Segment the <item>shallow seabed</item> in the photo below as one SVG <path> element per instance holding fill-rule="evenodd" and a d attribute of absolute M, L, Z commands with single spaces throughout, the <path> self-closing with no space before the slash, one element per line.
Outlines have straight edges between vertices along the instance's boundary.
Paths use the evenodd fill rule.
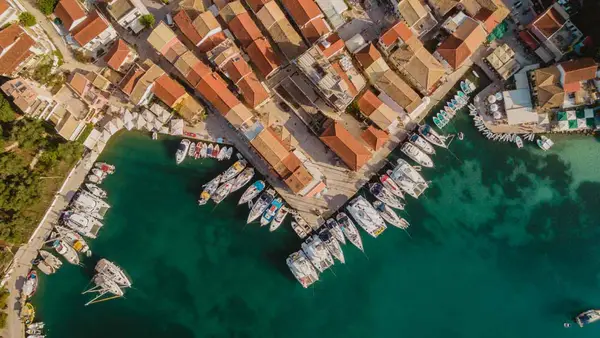
<path fill-rule="evenodd" d="M 104 182 L 111 206 L 99 237 L 91 244 L 95 256 L 85 261 L 86 268 L 65 265 L 55 276 L 42 276 L 40 288 L 34 299 L 39 318 L 47 322 L 48 337 L 118 338 L 123 337 L 420 337 L 599 337 L 600 324 L 566 329 L 562 325 L 580 311 L 600 307 L 600 143 L 591 137 L 553 137 L 557 146 L 545 154 L 531 142 L 519 151 L 516 146 L 491 142 L 478 135 L 465 115 L 449 127 L 464 131 L 466 140 L 453 142 L 452 153 L 438 149 L 435 169 L 424 170 L 424 175 L 434 183 L 423 199 L 408 201 L 406 218 L 412 223 L 409 234 L 391 227 L 376 240 L 361 232 L 368 257 L 349 245 L 344 248 L 347 265 L 337 265 L 312 288 L 305 290 L 295 280 L 285 265 L 285 258 L 301 244 L 287 223 L 274 234 L 254 224 L 244 226 L 248 207 L 235 207 L 242 190 L 215 208 L 213 203 L 200 208 L 195 204 L 201 185 L 232 163 L 187 159 L 183 165 L 175 166 L 174 153 L 178 140 L 174 138 L 152 142 L 147 135 L 126 132 L 112 139 L 100 160 L 115 164 L 118 171 Z M 92 276 L 93 265 L 102 256 L 119 263 L 134 280 L 134 288 L 126 291 L 126 298 L 83 307 L 88 297 L 80 294 Z"/>

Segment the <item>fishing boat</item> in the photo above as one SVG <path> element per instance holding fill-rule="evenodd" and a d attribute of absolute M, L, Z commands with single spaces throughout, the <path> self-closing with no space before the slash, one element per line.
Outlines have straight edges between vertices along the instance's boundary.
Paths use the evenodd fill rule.
<path fill-rule="evenodd" d="M 269 189 L 262 193 L 254 205 L 253 205 L 251 210 L 247 219 L 247 224 L 252 222 L 262 215 L 265 210 L 270 206 L 274 199 L 275 191 L 271 189 Z"/>
<path fill-rule="evenodd" d="M 301 226 L 298 222 L 294 221 L 292 221 L 291 224 L 292 229 L 295 231 L 299 238 L 304 239 L 308 234 L 305 229 L 305 228 Z"/>
<path fill-rule="evenodd" d="M 33 296 L 35 293 L 37 289 L 38 283 L 38 278 L 37 274 L 35 270 L 30 270 L 30 271 L 27 276 L 26 279 L 25 283 L 24 283 L 21 291 L 23 296 L 27 299 Z"/>
<path fill-rule="evenodd" d="M 106 276 L 115 282 L 122 287 L 131 287 L 132 283 L 123 270 L 118 266 L 112 262 L 102 257 L 98 262 L 95 267 L 95 271 Z"/>
<path fill-rule="evenodd" d="M 319 272 L 323 272 L 334 264 L 333 259 L 329 251 L 325 245 L 321 240 L 318 235 L 314 235 L 307 238 L 301 245 L 302 250 L 306 255 L 313 265 Z"/>
<path fill-rule="evenodd" d="M 219 153 L 217 154 L 217 158 L 219 161 L 223 160 L 225 155 L 227 151 L 227 147 L 225 145 L 224 147 L 220 149 Z"/>
<path fill-rule="evenodd" d="M 79 212 L 68 211 L 64 213 L 63 217 L 63 221 L 66 226 L 86 237 L 91 238 L 97 238 L 98 233 L 100 229 L 103 225 L 100 221 L 90 215 Z"/>
<path fill-rule="evenodd" d="M 213 148 L 213 144 L 209 144 L 207 148 L 207 153 L 206 157 L 208 158 L 212 158 Z"/>
<path fill-rule="evenodd" d="M 200 156 L 202 148 L 203 143 L 201 142 L 197 142 L 194 157 L 194 159 L 196 159 L 200 158 Z"/>
<path fill-rule="evenodd" d="M 54 241 L 53 246 L 57 252 L 58 253 L 64 257 L 69 263 L 76 265 L 78 265 L 80 261 L 76 251 L 62 240 L 58 240 Z"/>
<path fill-rule="evenodd" d="M 403 173 L 393 173 L 390 169 L 386 172 L 390 175 L 400 188 L 402 190 L 407 194 L 411 196 L 417 200 L 427 187 L 427 184 L 422 182 L 415 182 Z"/>
<path fill-rule="evenodd" d="M 40 250 L 39 252 L 40 256 L 44 261 L 44 262 L 55 270 L 58 270 L 62 265 L 63 264 L 61 260 L 49 252 L 45 250 Z"/>
<path fill-rule="evenodd" d="M 107 174 L 112 174 L 115 172 L 116 168 L 115 166 L 104 162 L 96 162 L 94 165 L 94 167 L 98 169 Z"/>
<path fill-rule="evenodd" d="M 404 229 L 408 228 L 409 225 L 407 221 L 400 217 L 389 207 L 385 204 L 380 201 L 374 201 L 373 205 L 383 219 L 390 224 L 399 228 Z"/>
<path fill-rule="evenodd" d="M 200 153 L 200 157 L 202 158 L 206 158 L 207 156 L 207 145 L 206 143 L 202 143 Z"/>
<path fill-rule="evenodd" d="M 232 179 L 233 178 L 246 168 L 247 164 L 247 160 L 238 160 L 229 168 L 222 174 L 222 181 L 227 181 Z"/>
<path fill-rule="evenodd" d="M 22 320 L 25 324 L 28 324 L 32 323 L 35 318 L 35 310 L 32 304 L 28 302 L 27 301 L 21 310 L 20 316 Z"/>
<path fill-rule="evenodd" d="M 398 185 L 397 184 L 389 175 L 385 174 L 384 174 L 379 177 L 382 184 L 386 189 L 397 197 L 404 199 L 404 195 L 402 191 Z"/>
<path fill-rule="evenodd" d="M 219 204 L 230 194 L 233 183 L 229 181 L 228 181 L 219 186 L 217 190 L 215 192 L 211 197 L 216 204 Z"/>
<path fill-rule="evenodd" d="M 107 196 L 107 192 L 100 188 L 96 185 L 92 183 L 86 183 L 85 186 L 88 190 L 90 192 L 95 196 L 99 198 L 106 198 Z"/>
<path fill-rule="evenodd" d="M 419 183 L 424 183 L 426 182 L 422 175 L 412 166 L 404 159 L 398 159 L 397 162 L 398 166 L 394 168 L 392 176 L 388 173 L 395 181 L 397 174 L 404 174 L 413 181 Z"/>
<path fill-rule="evenodd" d="M 283 206 L 277 211 L 277 213 L 271 223 L 269 229 L 272 232 L 278 229 L 280 225 L 281 225 L 288 214 L 289 212 L 288 208 L 287 208 Z"/>
<path fill-rule="evenodd" d="M 63 240 L 76 251 L 89 256 L 92 254 L 87 243 L 81 235 L 75 231 L 68 228 L 57 225 L 55 225 L 55 229 L 62 240 Z"/>
<path fill-rule="evenodd" d="M 281 198 L 277 198 L 272 201 L 270 206 L 265 210 L 261 218 L 260 222 L 261 226 L 264 226 L 270 223 L 274 218 L 279 209 L 283 206 L 282 200 Z"/>
<path fill-rule="evenodd" d="M 576 316 L 575 320 L 580 327 L 593 323 L 599 320 L 600 320 L 600 310 L 592 309 L 584 312 Z"/>
<path fill-rule="evenodd" d="M 91 174 L 86 177 L 86 179 L 90 182 L 91 182 L 95 184 L 100 184 L 102 181 L 102 179 L 95 175 L 93 174 Z"/>
<path fill-rule="evenodd" d="M 38 260 L 37 264 L 36 265 L 39 270 L 43 273 L 47 275 L 50 275 L 55 273 L 56 271 L 56 269 L 55 269 L 49 265 L 43 260 Z"/>
<path fill-rule="evenodd" d="M 550 149 L 553 145 L 554 144 L 552 140 L 547 137 L 543 135 L 536 141 L 536 142 L 539 147 L 543 150 L 546 151 Z"/>
<path fill-rule="evenodd" d="M 218 144 L 214 146 L 213 149 L 211 156 L 213 158 L 217 158 L 218 155 L 220 151 L 220 145 Z"/>
<path fill-rule="evenodd" d="M 219 175 L 213 179 L 203 186 L 203 191 L 202 191 L 198 200 L 198 203 L 201 207 L 201 205 L 205 205 L 207 203 L 211 196 L 217 189 L 218 188 L 222 178 L 222 175 Z"/>
<path fill-rule="evenodd" d="M 378 183 L 369 184 L 369 190 L 371 194 L 384 203 L 389 206 L 396 209 L 404 210 L 404 205 L 397 199 L 395 195 L 388 191 L 382 184 Z"/>
<path fill-rule="evenodd" d="M 194 157 L 195 156 L 196 148 L 196 144 L 194 142 L 190 142 L 190 144 L 188 154 L 190 157 Z"/>
<path fill-rule="evenodd" d="M 300 250 L 291 254 L 290 254 L 286 260 L 286 263 L 294 276 L 303 287 L 306 288 L 313 284 L 315 282 L 319 280 L 318 273 L 306 255 L 302 250 Z"/>
<path fill-rule="evenodd" d="M 336 240 L 342 244 L 346 244 L 346 242 L 341 228 L 334 218 L 331 218 L 326 221 L 325 226 L 334 237 Z"/>
<path fill-rule="evenodd" d="M 318 236 L 325 245 L 327 249 L 332 255 L 332 256 L 343 264 L 345 264 L 345 258 L 339 242 L 336 239 L 330 232 L 327 228 L 322 228 L 319 232 Z"/>
<path fill-rule="evenodd" d="M 233 153 L 233 147 L 229 147 L 225 156 L 225 159 L 229 160 L 231 157 Z"/>
<path fill-rule="evenodd" d="M 447 148 L 447 145 L 445 143 L 445 138 L 433 130 L 430 125 L 426 124 L 422 125 L 420 125 L 418 129 L 419 134 L 424 137 L 427 141 L 434 145 L 444 148 Z"/>
<path fill-rule="evenodd" d="M 409 139 L 409 143 L 410 142 L 418 147 L 426 153 L 431 155 L 435 154 L 435 150 L 432 145 L 428 142 L 422 137 L 421 137 L 417 134 L 412 134 Z"/>
<path fill-rule="evenodd" d="M 518 148 L 522 148 L 523 146 L 523 141 L 521 137 L 520 136 L 516 136 L 515 141 L 516 144 Z"/>
<path fill-rule="evenodd" d="M 344 212 L 340 212 L 336 217 L 336 219 L 342 230 L 346 238 L 355 246 L 360 250 L 364 252 L 364 248 L 360 234 L 358 230 L 352 221 Z"/>
<path fill-rule="evenodd" d="M 245 169 L 238 175 L 238 176 L 233 179 L 231 193 L 232 193 L 238 190 L 244 186 L 253 178 L 254 174 L 255 173 L 254 168 L 250 167 Z"/>
<path fill-rule="evenodd" d="M 182 139 L 180 143 L 176 152 L 176 163 L 178 164 L 182 163 L 188 153 L 190 146 L 191 142 L 187 139 Z"/>
<path fill-rule="evenodd" d="M 260 194 L 261 191 L 265 188 L 265 184 L 264 181 L 260 180 L 255 182 L 250 186 L 249 186 L 241 197 L 238 203 L 238 205 L 244 204 L 253 199 Z"/>
<path fill-rule="evenodd" d="M 372 236 L 376 238 L 387 228 L 384 221 L 370 203 L 362 196 L 358 196 L 349 202 L 346 209 L 349 213 L 363 229 Z"/>
<path fill-rule="evenodd" d="M 410 143 L 404 143 L 401 147 L 401 151 L 410 158 L 414 161 L 421 165 L 425 167 L 429 167 L 429 168 L 433 167 L 433 163 L 430 157 L 414 145 Z"/>

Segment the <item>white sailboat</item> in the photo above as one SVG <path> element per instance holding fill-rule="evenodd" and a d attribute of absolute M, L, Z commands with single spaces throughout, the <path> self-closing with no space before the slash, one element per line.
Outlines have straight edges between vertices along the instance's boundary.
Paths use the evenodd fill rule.
<path fill-rule="evenodd" d="M 54 247 L 57 252 L 58 253 L 64 257 L 68 262 L 72 264 L 77 265 L 80 263 L 79 256 L 78 256 L 76 251 L 62 240 L 56 240 L 53 244 Z"/>
<path fill-rule="evenodd" d="M 221 181 L 222 176 L 220 175 L 219 175 L 204 185 L 204 188 L 199 197 L 198 202 L 199 205 L 205 205 L 208 201 L 213 193 L 217 190 Z"/>
<path fill-rule="evenodd" d="M 176 152 L 176 163 L 178 164 L 182 163 L 186 156 L 187 156 L 190 146 L 191 142 L 187 139 L 182 139 L 180 143 Z"/>
<path fill-rule="evenodd" d="M 401 151 L 410 158 L 414 161 L 421 165 L 425 167 L 429 167 L 430 168 L 434 166 L 432 161 L 430 157 L 413 144 L 409 143 L 404 143 L 401 147 Z"/>
<path fill-rule="evenodd" d="M 86 183 L 85 186 L 88 190 L 90 192 L 95 196 L 99 198 L 106 198 L 107 196 L 107 192 L 100 188 L 95 184 L 91 183 Z"/>
<path fill-rule="evenodd" d="M 440 147 L 445 148 L 449 147 L 445 144 L 446 138 L 442 136 L 437 133 L 430 125 L 426 124 L 419 126 L 418 133 L 422 136 L 428 141 L 433 144 Z"/>
<path fill-rule="evenodd" d="M 78 212 L 73 212 L 69 211 L 64 213 L 63 220 L 65 225 L 72 229 L 80 234 L 89 238 L 97 238 L 98 233 L 100 229 L 103 225 L 100 221 L 86 214 Z"/>
<path fill-rule="evenodd" d="M 319 272 L 323 272 L 334 264 L 333 259 L 329 251 L 325 245 L 321 240 L 318 235 L 314 235 L 307 238 L 301 245 L 302 250 L 306 255 L 309 259 L 313 265 Z"/>
<path fill-rule="evenodd" d="M 400 188 L 407 194 L 416 199 L 420 198 L 419 197 L 426 189 L 428 187 L 426 183 L 419 182 L 417 183 L 410 179 L 406 174 L 398 172 L 394 174 L 390 169 L 387 172 L 389 176 L 394 175 L 394 180 Z"/>
<path fill-rule="evenodd" d="M 432 145 L 428 142 L 426 141 L 424 137 L 421 137 L 417 134 L 412 134 L 409 138 L 409 142 L 416 146 L 426 153 L 431 155 L 435 154 L 435 150 Z"/>
<path fill-rule="evenodd" d="M 363 229 L 372 236 L 376 238 L 387 228 L 384 221 L 370 203 L 362 196 L 358 196 L 349 202 L 346 209 L 349 213 Z"/>
<path fill-rule="evenodd" d="M 311 285 L 315 282 L 319 280 L 318 273 L 306 255 L 302 250 L 300 250 L 291 254 L 290 254 L 286 260 L 286 263 L 292 273 L 301 285 L 305 288 L 309 287 Z"/>
<path fill-rule="evenodd" d="M 98 302 L 115 298 L 122 297 L 124 293 L 117 283 L 104 274 L 96 274 L 93 278 L 94 287 L 84 291 L 83 294 L 90 293 L 97 294 L 94 298 L 86 303 L 85 306 Z"/>
<path fill-rule="evenodd" d="M 364 252 L 363 243 L 357 228 L 347 215 L 343 212 L 341 212 L 335 217 L 342 230 L 346 238 L 355 246 L 360 250 Z"/>
<path fill-rule="evenodd" d="M 95 267 L 95 271 L 106 276 L 115 282 L 122 287 L 131 287 L 132 283 L 123 270 L 118 266 L 112 262 L 102 257 L 98 262 Z"/>
<path fill-rule="evenodd" d="M 74 208 L 95 218 L 99 219 L 103 219 L 106 213 L 110 207 L 110 205 L 101 199 L 93 195 L 89 192 L 85 190 L 81 190 L 76 193 L 71 204 Z"/>
<path fill-rule="evenodd" d="M 336 239 L 327 229 L 322 228 L 319 232 L 319 237 L 324 244 L 332 255 L 334 257 L 343 264 L 345 264 L 345 258 L 339 242 Z"/>
<path fill-rule="evenodd" d="M 395 209 L 404 210 L 404 204 L 399 201 L 396 196 L 387 190 L 382 184 L 378 183 L 369 184 L 369 190 L 373 196 L 387 205 Z"/>
<path fill-rule="evenodd" d="M 325 226 L 334 237 L 336 240 L 342 244 L 346 244 L 346 242 L 341 228 L 334 218 L 331 218 L 326 221 Z"/>
<path fill-rule="evenodd" d="M 380 181 L 386 189 L 396 196 L 403 199 L 404 195 L 402 191 L 398 185 L 397 184 L 389 175 L 385 174 L 384 174 L 380 176 Z"/>
<path fill-rule="evenodd" d="M 255 173 L 254 169 L 255 168 L 249 167 L 245 169 L 238 175 L 238 176 L 234 178 L 232 184 L 231 193 L 232 193 L 238 190 L 247 184 L 253 177 Z"/>
<path fill-rule="evenodd" d="M 229 168 L 222 174 L 222 181 L 228 181 L 233 178 L 242 171 L 246 168 L 247 164 L 248 164 L 246 160 L 241 160 L 237 161 Z"/>
<path fill-rule="evenodd" d="M 224 183 L 220 186 L 218 188 L 215 192 L 211 197 L 213 201 L 217 204 L 220 204 L 229 194 L 233 185 L 230 181 Z"/>
<path fill-rule="evenodd" d="M 254 203 L 247 219 L 247 224 L 252 222 L 262 215 L 265 210 L 269 207 L 273 200 L 275 195 L 275 191 L 273 189 L 269 189 L 261 194 L 256 203 Z"/>
<path fill-rule="evenodd" d="M 401 218 L 390 208 L 381 201 L 374 201 L 373 205 L 383 219 L 390 224 L 399 228 L 404 229 L 408 228 L 409 224 L 405 219 Z"/>
<path fill-rule="evenodd" d="M 253 199 L 260 194 L 265 187 L 266 186 L 264 182 L 265 181 L 260 180 L 255 182 L 249 187 L 246 190 L 239 200 L 238 205 L 247 203 L 249 201 Z"/>
<path fill-rule="evenodd" d="M 419 183 L 426 183 L 426 182 L 422 175 L 404 159 L 398 159 L 397 162 L 398 166 L 394 168 L 392 174 L 387 173 L 392 179 L 396 180 L 396 176 L 403 174 L 407 177 L 414 182 Z"/>
<path fill-rule="evenodd" d="M 270 231 L 272 232 L 278 229 L 280 225 L 281 225 L 288 214 L 289 212 L 288 208 L 284 206 L 282 206 L 278 211 L 270 225 L 269 230 Z"/>
<path fill-rule="evenodd" d="M 87 243 L 83 237 L 78 233 L 68 228 L 57 225 L 55 225 L 55 229 L 60 237 L 60 238 L 64 240 L 67 244 L 75 249 L 75 251 L 80 252 L 85 255 L 90 256 L 91 252 Z"/>

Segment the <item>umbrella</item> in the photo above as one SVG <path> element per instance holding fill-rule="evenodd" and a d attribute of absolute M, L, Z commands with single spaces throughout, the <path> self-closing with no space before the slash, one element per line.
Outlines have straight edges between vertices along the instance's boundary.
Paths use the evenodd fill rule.
<path fill-rule="evenodd" d="M 105 130 L 107 130 L 110 134 L 114 134 L 119 130 L 113 121 L 112 119 L 110 122 L 105 125 Z"/>
<path fill-rule="evenodd" d="M 498 111 L 495 111 L 493 115 L 494 119 L 498 120 L 502 118 L 502 114 Z"/>
<path fill-rule="evenodd" d="M 163 123 L 166 123 L 167 121 L 171 116 L 171 115 L 168 111 L 164 110 L 163 110 L 159 118 Z"/>
<path fill-rule="evenodd" d="M 99 140 L 102 142 L 106 142 L 105 143 L 109 141 L 112 135 L 109 131 L 105 129 L 102 133 L 102 134 Z"/>
<path fill-rule="evenodd" d="M 125 110 L 125 112 L 123 116 L 123 122 L 125 123 L 133 121 L 133 116 L 129 110 Z"/>
<path fill-rule="evenodd" d="M 568 121 L 564 120 L 562 120 L 558 122 L 558 126 L 560 130 L 568 130 L 569 128 L 569 126 Z"/>
<path fill-rule="evenodd" d="M 118 117 L 113 120 L 115 124 L 118 129 L 122 129 L 124 127 L 124 123 L 122 119 Z"/>
<path fill-rule="evenodd" d="M 494 95 L 490 95 L 488 98 L 488 102 L 491 104 L 495 103 L 496 101 L 496 97 Z"/>
<path fill-rule="evenodd" d="M 586 123 L 586 119 L 584 118 L 579 118 L 581 119 L 577 119 L 577 127 L 580 128 L 585 128 L 587 127 Z"/>
<path fill-rule="evenodd" d="M 125 123 L 125 127 L 127 130 L 131 130 L 134 129 L 135 125 L 134 125 L 133 121 L 129 121 Z"/>
<path fill-rule="evenodd" d="M 183 129 L 184 125 L 183 120 L 181 119 L 172 119 L 171 122 L 171 129 Z"/>
<path fill-rule="evenodd" d="M 160 130 L 160 129 L 163 125 L 164 124 L 160 121 L 159 120 L 155 120 L 154 123 L 153 128 L 156 130 Z"/>
<path fill-rule="evenodd" d="M 495 97 L 497 101 L 501 101 L 503 100 L 503 96 L 501 92 L 499 92 L 495 94 Z"/>
<path fill-rule="evenodd" d="M 168 127 L 164 126 L 160 128 L 159 133 L 166 134 L 170 133 L 169 132 Z"/>
<path fill-rule="evenodd" d="M 499 107 L 497 104 L 493 104 L 490 106 L 490 110 L 493 112 L 494 112 L 498 111 Z"/>
<path fill-rule="evenodd" d="M 143 118 L 149 123 L 153 123 L 156 118 L 157 117 L 148 110 L 144 110 L 144 112 L 142 114 Z"/>
<path fill-rule="evenodd" d="M 139 116 L 135 122 L 135 128 L 139 130 L 143 129 L 146 125 L 147 124 L 145 119 L 141 116 Z"/>

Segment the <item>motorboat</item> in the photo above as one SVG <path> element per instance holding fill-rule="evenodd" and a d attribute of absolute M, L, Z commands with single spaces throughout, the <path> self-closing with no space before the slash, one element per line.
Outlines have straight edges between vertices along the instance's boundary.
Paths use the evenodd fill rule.
<path fill-rule="evenodd" d="M 41 272 L 47 275 L 50 275 L 55 273 L 56 271 L 56 269 L 55 269 L 49 265 L 43 260 L 38 260 L 36 265 L 34 260 L 34 263 Z"/>
<path fill-rule="evenodd" d="M 364 248 L 360 234 L 358 230 L 352 221 L 344 212 L 340 212 L 336 217 L 336 219 L 342 230 L 346 238 L 355 246 L 360 250 L 364 252 Z"/>
<path fill-rule="evenodd" d="M 63 265 L 62 261 L 51 253 L 45 250 L 40 250 L 39 252 L 40 256 L 46 264 L 53 268 L 53 269 L 57 270 Z"/>
<path fill-rule="evenodd" d="M 93 175 L 97 176 L 101 181 L 105 179 L 107 177 L 107 173 L 106 173 L 101 170 L 97 168 L 93 168 L 91 171 Z"/>
<path fill-rule="evenodd" d="M 217 190 L 221 181 L 222 175 L 219 175 L 213 179 L 203 186 L 203 190 L 200 195 L 198 202 L 199 205 L 205 205 L 208 201 L 213 193 Z"/>
<path fill-rule="evenodd" d="M 264 226 L 268 224 L 272 221 L 279 210 L 283 205 L 282 199 L 280 198 L 275 198 L 271 203 L 271 204 L 264 212 L 261 218 L 260 222 L 261 226 Z"/>
<path fill-rule="evenodd" d="M 176 152 L 176 163 L 178 164 L 182 163 L 186 156 L 187 156 L 190 146 L 191 142 L 187 139 L 182 139 L 180 143 Z"/>
<path fill-rule="evenodd" d="M 73 230 L 84 236 L 91 238 L 97 238 L 98 233 L 100 229 L 103 225 L 100 221 L 90 215 L 79 212 L 68 211 L 63 214 L 63 220 L 64 224 Z"/>
<path fill-rule="evenodd" d="M 80 190 L 75 195 L 72 202 L 72 206 L 76 209 L 89 215 L 99 219 L 103 219 L 110 206 L 109 204 L 85 190 Z"/>
<path fill-rule="evenodd" d="M 38 283 L 38 278 L 37 274 L 35 270 L 30 270 L 23 285 L 21 292 L 23 296 L 27 299 L 33 296 L 35 293 L 37 289 Z"/>
<path fill-rule="evenodd" d="M 122 287 L 131 287 L 132 283 L 123 270 L 118 266 L 112 262 L 102 257 L 98 262 L 95 267 L 96 272 L 105 275 Z"/>
<path fill-rule="evenodd" d="M 400 188 L 389 175 L 385 174 L 384 174 L 380 176 L 380 181 L 385 188 L 390 192 L 396 196 L 403 199 L 404 195 L 401 189 Z"/>
<path fill-rule="evenodd" d="M 260 194 L 264 189 L 266 185 L 265 185 L 264 181 L 260 180 L 259 180 L 255 182 L 250 186 L 249 186 L 241 197 L 238 203 L 238 205 L 244 204 L 250 201 Z"/>
<path fill-rule="evenodd" d="M 91 174 L 86 177 L 86 179 L 90 182 L 95 184 L 99 184 L 101 183 L 103 179 L 93 174 Z"/>
<path fill-rule="evenodd" d="M 341 228 L 334 218 L 330 218 L 325 222 L 325 226 L 333 236 L 336 240 L 342 244 L 346 244 L 345 238 Z"/>
<path fill-rule="evenodd" d="M 288 214 L 289 213 L 289 209 L 283 206 L 277 211 L 277 213 L 274 218 L 271 222 L 269 229 L 270 232 L 277 230 L 284 220 Z"/>
<path fill-rule="evenodd" d="M 124 292 L 116 281 L 112 280 L 109 276 L 102 274 L 96 274 L 93 279 L 94 285 L 105 293 L 109 293 L 115 296 L 120 297 L 124 295 Z"/>
<path fill-rule="evenodd" d="M 107 174 L 112 174 L 115 172 L 116 168 L 115 166 L 104 162 L 96 162 L 94 165 L 94 167 L 98 169 Z"/>
<path fill-rule="evenodd" d="M 400 217 L 387 205 L 380 201 L 374 201 L 373 205 L 383 219 L 390 224 L 399 228 L 404 229 L 408 228 L 409 224 L 407 221 Z"/>
<path fill-rule="evenodd" d="M 306 255 L 313 265 L 319 272 L 323 272 L 334 264 L 334 262 L 330 252 L 329 251 L 318 235 L 314 235 L 307 238 L 301 245 L 302 250 Z"/>
<path fill-rule="evenodd" d="M 200 153 L 200 157 L 202 158 L 206 158 L 207 156 L 207 145 L 206 143 L 202 143 Z"/>
<path fill-rule="evenodd" d="M 62 240 L 64 240 L 67 244 L 75 249 L 75 251 L 80 252 L 89 256 L 92 254 L 87 243 L 81 235 L 75 231 L 68 228 L 57 225 L 55 225 L 55 229 Z"/>
<path fill-rule="evenodd" d="M 200 158 L 200 156 L 202 148 L 203 143 L 201 142 L 197 142 L 196 145 L 196 147 L 194 155 L 194 159 L 196 159 Z"/>
<path fill-rule="evenodd" d="M 438 128 L 442 129 L 444 126 L 443 122 L 442 122 L 438 116 L 434 116 L 432 119 L 434 123 Z"/>
<path fill-rule="evenodd" d="M 158 133 L 155 131 L 153 131 L 151 136 L 152 140 L 157 140 L 158 138 Z"/>
<path fill-rule="evenodd" d="M 358 196 L 349 202 L 346 209 L 358 224 L 360 226 L 368 233 L 375 238 L 379 236 L 387 227 L 385 222 L 373 207 L 363 196 Z"/>
<path fill-rule="evenodd" d="M 100 188 L 95 184 L 91 183 L 86 183 L 85 186 L 89 192 L 90 192 L 95 196 L 99 198 L 106 198 L 107 196 L 107 192 L 104 190 Z"/>
<path fill-rule="evenodd" d="M 413 181 L 421 183 L 426 183 L 426 182 L 422 175 L 412 166 L 404 159 L 398 159 L 397 162 L 398 166 L 394 168 L 394 169 L 391 175 L 388 172 L 388 174 L 392 179 L 396 180 L 396 176 L 403 174 Z"/>
<path fill-rule="evenodd" d="M 229 160 L 231 157 L 233 153 L 233 147 L 229 147 L 226 154 L 225 155 L 225 159 Z"/>
<path fill-rule="evenodd" d="M 516 136 L 515 138 L 515 142 L 518 148 L 522 148 L 524 144 L 523 145 L 523 141 L 521 137 L 520 136 Z"/>
<path fill-rule="evenodd" d="M 212 152 L 211 157 L 216 159 L 220 151 L 220 145 L 218 144 L 214 146 Z"/>
<path fill-rule="evenodd" d="M 339 261 L 343 264 L 345 264 L 345 258 L 339 242 L 331 233 L 328 229 L 322 228 L 319 232 L 318 236 L 325 245 L 334 258 Z"/>
<path fill-rule="evenodd" d="M 78 256 L 76 251 L 62 240 L 58 240 L 54 241 L 53 246 L 57 252 L 58 253 L 64 257 L 69 263 L 76 265 L 78 265 L 80 262 L 79 256 Z"/>
<path fill-rule="evenodd" d="M 418 129 L 419 134 L 425 138 L 430 143 L 443 148 L 447 148 L 447 146 L 445 142 L 446 141 L 445 137 L 444 137 L 440 135 L 432 129 L 430 125 L 426 124 L 422 125 L 420 125 Z"/>
<path fill-rule="evenodd" d="M 247 184 L 253 177 L 255 173 L 254 168 L 250 167 L 249 167 L 245 169 L 239 174 L 239 175 L 232 180 L 232 184 L 231 193 L 232 193 L 238 190 Z"/>
<path fill-rule="evenodd" d="M 299 238 L 304 239 L 308 234 L 305 229 L 305 228 L 301 226 L 298 222 L 292 220 L 291 225 L 292 228 L 298 236 Z"/>
<path fill-rule="evenodd" d="M 247 160 L 238 160 L 229 168 L 222 174 L 222 181 L 228 181 L 235 177 L 237 175 L 246 168 L 247 164 Z"/>
<path fill-rule="evenodd" d="M 216 158 L 220 161 L 223 160 L 225 155 L 227 151 L 227 147 L 225 145 L 224 147 L 220 149 L 219 153 L 218 153 Z"/>
<path fill-rule="evenodd" d="M 404 143 L 401 147 L 401 151 L 410 158 L 414 161 L 421 165 L 425 167 L 429 167 L 429 168 L 433 167 L 433 162 L 430 157 L 413 144 L 409 143 Z"/>
<path fill-rule="evenodd" d="M 419 148 L 426 153 L 431 155 L 435 154 L 435 150 L 431 144 L 427 141 L 426 141 L 424 137 L 421 137 L 417 134 L 412 134 L 409 138 L 409 142 L 413 144 Z"/>
<path fill-rule="evenodd" d="M 391 170 L 386 171 L 390 176 L 394 175 L 393 178 L 400 188 L 402 190 L 407 194 L 414 198 L 418 199 L 419 197 L 424 191 L 427 187 L 427 184 L 420 182 L 416 183 L 409 178 L 409 177 L 402 173 L 398 173 L 394 174 Z"/>
<path fill-rule="evenodd" d="M 26 324 L 28 324 L 32 323 L 35 318 L 35 310 L 32 304 L 28 302 L 27 301 L 21 310 L 20 315 L 22 321 Z"/>
<path fill-rule="evenodd" d="M 543 135 L 536 141 L 536 142 L 539 147 L 543 150 L 546 151 L 550 149 L 554 144 L 552 140 L 547 137 Z"/>
<path fill-rule="evenodd" d="M 387 190 L 382 184 L 378 183 L 369 184 L 369 190 L 373 196 L 387 205 L 395 209 L 404 210 L 404 204 L 399 201 L 396 196 Z"/>
<path fill-rule="evenodd" d="M 291 254 L 290 254 L 286 260 L 286 263 L 294 276 L 305 289 L 314 283 L 319 280 L 318 272 L 312 264 L 306 255 L 302 250 L 300 250 Z"/>
<path fill-rule="evenodd" d="M 575 320 L 580 327 L 593 323 L 599 320 L 600 320 L 600 310 L 592 309 L 584 312 L 576 316 Z"/>
<path fill-rule="evenodd" d="M 215 192 L 211 197 L 213 201 L 217 204 L 221 203 L 229 194 L 233 185 L 233 183 L 229 181 L 228 181 L 219 186 Z"/>
<path fill-rule="evenodd" d="M 196 144 L 194 142 L 190 142 L 190 144 L 188 154 L 190 157 L 194 157 L 195 156 L 196 148 Z"/>
<path fill-rule="evenodd" d="M 27 329 L 43 329 L 45 327 L 45 323 L 43 322 L 38 322 L 30 324 L 27 327 Z"/>
<path fill-rule="evenodd" d="M 247 224 L 252 222 L 262 215 L 265 210 L 270 206 L 273 200 L 276 192 L 272 189 L 268 189 L 260 195 L 256 202 L 254 203 L 247 219 Z"/>
<path fill-rule="evenodd" d="M 214 148 L 213 144 L 209 144 L 207 148 L 207 153 L 206 157 L 210 158 L 214 157 L 212 156 L 213 150 L 213 146 Z"/>

